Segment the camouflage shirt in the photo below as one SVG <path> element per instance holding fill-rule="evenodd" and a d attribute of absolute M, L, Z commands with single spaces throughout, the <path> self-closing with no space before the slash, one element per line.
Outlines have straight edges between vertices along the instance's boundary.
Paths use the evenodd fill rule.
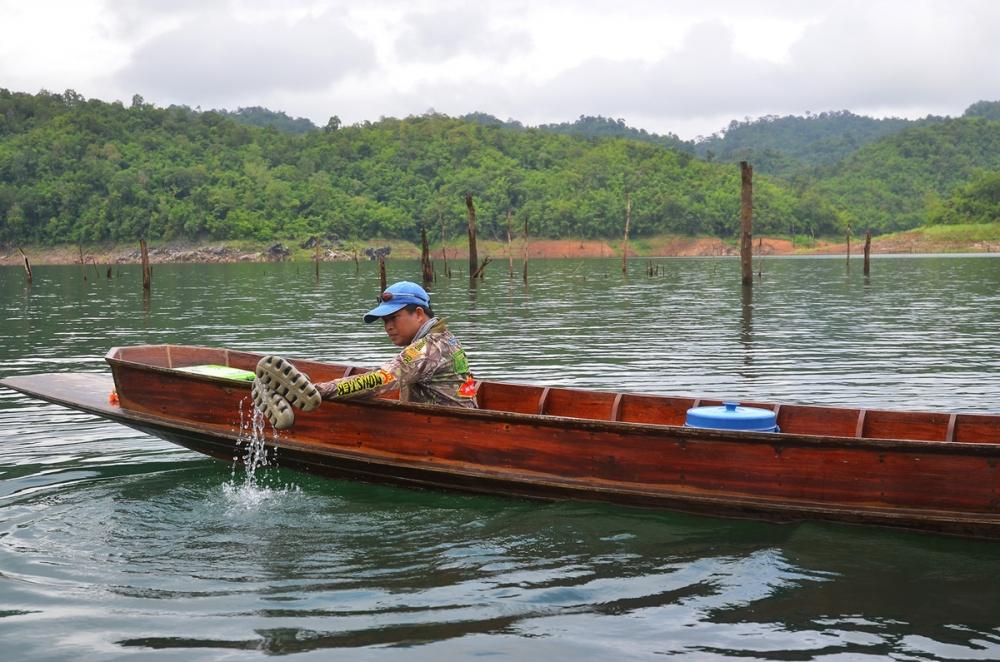
<path fill-rule="evenodd" d="M 315 385 L 325 401 L 339 398 L 372 396 L 400 389 L 400 401 L 476 408 L 475 386 L 464 351 L 458 340 L 446 327 L 444 321 L 435 318 L 428 332 L 403 349 L 397 356 L 376 370 Z"/>

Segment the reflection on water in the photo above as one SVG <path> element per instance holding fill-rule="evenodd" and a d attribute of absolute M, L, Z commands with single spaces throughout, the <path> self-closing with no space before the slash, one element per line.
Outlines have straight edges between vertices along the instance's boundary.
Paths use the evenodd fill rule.
<path fill-rule="evenodd" d="M 259 468 L 252 481 L 231 467 L 114 424 L 0 390 L 0 638 L 10 659 L 105 659 L 158 652 L 187 660 L 350 650 L 352 658 L 450 659 L 489 655 L 520 658 L 643 659 L 658 657 L 769 659 L 998 659 L 1000 544 L 812 523 L 783 525 L 695 517 L 580 503 L 543 503 L 390 488 L 304 476 L 276 468 Z M 617 261 L 533 262 L 529 287 L 495 264 L 476 288 L 460 277 L 434 283 L 432 301 L 464 342 L 479 377 L 630 391 L 906 408 L 996 411 L 1000 408 L 1000 265 L 995 257 L 875 259 L 869 283 L 838 259 L 768 259 L 765 278 L 743 290 L 736 260 L 661 260 L 655 276 L 622 279 Z M 380 330 L 359 322 L 379 286 L 373 264 L 323 264 L 318 285 L 313 265 L 158 266 L 151 298 L 143 300 L 139 268 L 121 267 L 119 277 L 81 282 L 78 268 L 37 267 L 31 289 L 17 270 L 0 268 L 3 375 L 75 370 L 104 371 L 103 354 L 113 345 L 166 342 L 213 345 L 375 365 L 393 353 Z M 419 278 L 418 263 L 389 262 L 389 278 Z"/>
<path fill-rule="evenodd" d="M 740 333 L 739 342 L 743 352 L 743 362 L 744 370 L 739 374 L 746 379 L 753 378 L 753 372 L 749 370 L 753 362 L 753 287 L 741 286 L 740 317 Z"/>

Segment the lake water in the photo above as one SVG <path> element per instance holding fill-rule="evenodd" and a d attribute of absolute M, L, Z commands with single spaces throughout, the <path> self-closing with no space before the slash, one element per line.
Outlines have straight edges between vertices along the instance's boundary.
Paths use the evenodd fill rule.
<path fill-rule="evenodd" d="M 275 655 L 327 660 L 559 659 L 592 660 L 701 659 L 870 660 L 1000 659 L 1000 543 L 823 523 L 768 524 L 581 503 L 550 503 L 422 491 L 323 479 L 270 468 L 255 486 L 239 470 L 121 426 L 33 400 L 0 389 L 0 642 L 3 660 L 244 659 Z M 733 259 L 663 259 L 654 278 L 637 259 L 626 281 L 617 261 L 533 261 L 527 289 L 497 261 L 475 290 L 461 277 L 437 282 L 431 300 L 466 346 L 472 368 L 482 378 L 641 392 L 855 406 L 1000 412 L 1000 256 L 876 257 L 870 281 L 841 258 L 765 258 L 762 277 L 746 297 Z M 21 269 L 0 268 L 0 375 L 104 370 L 103 355 L 111 346 L 163 342 L 217 346 L 373 365 L 394 353 L 380 328 L 359 321 L 379 290 L 373 264 L 323 264 L 318 284 L 311 263 L 273 265 L 155 265 L 152 297 L 144 302 L 137 266 L 116 267 L 112 281 L 75 267 L 35 267 L 35 285 L 27 288 Z M 420 275 L 415 261 L 388 263 L 390 281 Z"/>

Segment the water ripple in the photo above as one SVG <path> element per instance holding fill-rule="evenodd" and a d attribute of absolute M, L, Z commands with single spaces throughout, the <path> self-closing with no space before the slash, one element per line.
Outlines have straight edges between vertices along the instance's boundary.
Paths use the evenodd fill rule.
<path fill-rule="evenodd" d="M 314 478 L 271 468 L 251 484 L 234 468 L 112 423 L 0 390 L 0 638 L 10 659 L 100 660 L 158 653 L 184 659 L 221 659 L 276 654 L 322 657 L 348 647 L 352 658 L 459 659 L 489 655 L 518 659 L 717 659 L 994 659 L 1000 656 L 1000 632 L 995 623 L 1000 553 L 994 544 L 817 524 L 780 525 L 701 518 L 579 503 L 548 504 L 400 489 Z M 833 259 L 769 259 L 750 297 L 740 289 L 733 260 L 658 260 L 663 276 L 622 280 L 615 261 L 534 262 L 529 288 L 494 271 L 478 289 L 459 278 L 435 283 L 432 300 L 464 342 L 478 377 L 637 392 L 894 408 L 997 411 L 1000 397 L 1000 270 L 995 257 L 877 259 L 870 281 Z M 151 299 L 142 299 L 138 270 L 123 266 L 114 280 L 80 283 L 78 269 L 39 266 L 32 289 L 24 289 L 14 271 L 0 272 L 4 375 L 104 369 L 103 355 L 111 345 L 165 342 L 219 346 L 374 365 L 393 355 L 379 328 L 358 322 L 377 288 L 373 265 L 327 264 L 317 285 L 310 265 L 158 265 Z M 391 262 L 390 277 L 418 275 L 416 263 Z"/>

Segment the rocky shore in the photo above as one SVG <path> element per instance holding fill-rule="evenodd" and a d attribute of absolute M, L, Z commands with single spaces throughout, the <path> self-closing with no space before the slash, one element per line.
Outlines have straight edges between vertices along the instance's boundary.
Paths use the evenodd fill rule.
<path fill-rule="evenodd" d="M 249 251 L 223 246 L 207 246 L 191 248 L 153 247 L 149 249 L 150 263 L 224 263 L 247 262 L 267 262 L 282 261 L 290 258 L 292 252 L 281 243 L 276 243 L 263 250 Z M 119 255 L 113 262 L 118 264 L 139 262 L 141 260 L 140 251 L 137 249 L 129 253 Z"/>
<path fill-rule="evenodd" d="M 249 248 L 223 244 L 175 244 L 151 245 L 148 250 L 150 262 L 154 264 L 175 263 L 228 263 L 251 262 L 277 262 L 292 259 L 295 254 L 294 249 L 283 243 L 273 243 L 265 246 Z M 79 264 L 82 256 L 85 264 L 133 264 L 142 261 L 139 247 L 112 246 L 108 247 L 94 246 L 87 247 L 65 246 L 27 247 L 25 252 L 32 264 Z M 0 250 L 0 265 L 21 264 L 23 260 L 19 251 L 15 248 L 6 247 Z M 327 261 L 353 259 L 353 253 L 330 248 L 320 250 L 320 260 Z M 314 251 L 310 251 L 310 260 L 315 256 Z"/>

